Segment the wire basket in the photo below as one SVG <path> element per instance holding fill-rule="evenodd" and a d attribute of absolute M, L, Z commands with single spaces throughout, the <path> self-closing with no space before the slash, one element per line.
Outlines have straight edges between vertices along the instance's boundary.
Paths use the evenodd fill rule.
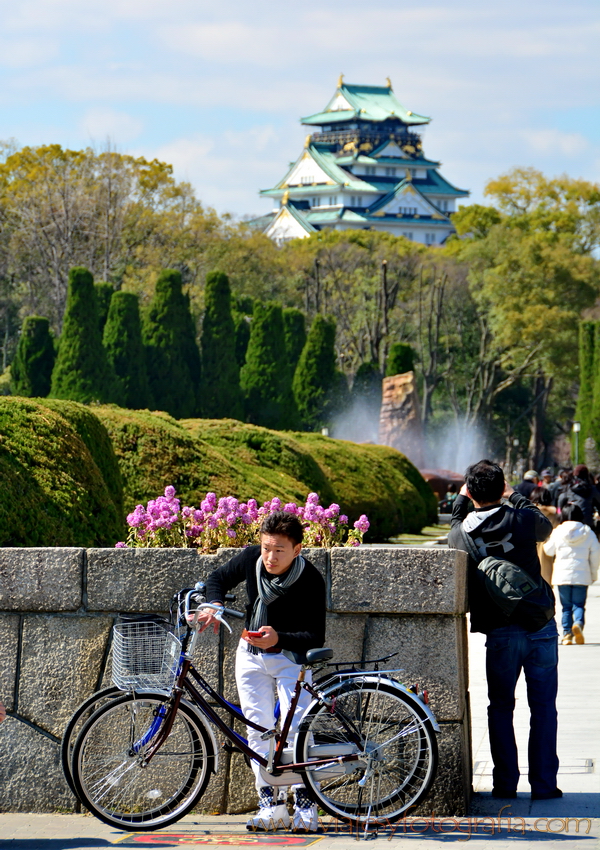
<path fill-rule="evenodd" d="M 159 623 L 147 621 L 117 623 L 113 628 L 113 645 L 112 680 L 115 686 L 121 690 L 170 689 L 173 685 L 178 672 L 181 644 L 175 635 Z"/>

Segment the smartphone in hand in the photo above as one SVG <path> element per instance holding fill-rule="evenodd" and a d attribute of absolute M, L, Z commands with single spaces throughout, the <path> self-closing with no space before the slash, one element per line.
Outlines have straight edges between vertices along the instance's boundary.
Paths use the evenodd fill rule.
<path fill-rule="evenodd" d="M 261 638 L 265 635 L 260 631 L 247 631 L 247 637 L 249 637 L 253 639 Z"/>

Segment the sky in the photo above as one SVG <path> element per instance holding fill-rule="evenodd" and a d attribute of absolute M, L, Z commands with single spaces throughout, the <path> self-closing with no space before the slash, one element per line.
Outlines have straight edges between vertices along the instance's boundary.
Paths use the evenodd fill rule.
<path fill-rule="evenodd" d="M 122 152 L 171 162 L 178 180 L 190 180 L 203 203 L 238 217 L 266 214 L 272 203 L 258 197 L 258 189 L 274 186 L 301 152 L 308 129 L 300 126 L 299 118 L 322 110 L 334 93 L 340 72 L 348 83 L 383 85 L 389 75 L 396 95 L 406 108 L 433 118 L 423 135 L 426 156 L 443 162 L 442 173 L 454 185 L 471 190 L 470 202 L 484 202 L 485 182 L 515 166 L 532 166 L 551 176 L 564 174 L 600 183 L 600 5 L 597 0 L 502 0 L 423 0 L 418 4 L 397 0 L 331 0 L 277 3 L 266 0 L 40 0 L 0 1 L 0 140 L 15 139 L 19 145 L 59 144 L 75 149 L 110 144 Z"/>

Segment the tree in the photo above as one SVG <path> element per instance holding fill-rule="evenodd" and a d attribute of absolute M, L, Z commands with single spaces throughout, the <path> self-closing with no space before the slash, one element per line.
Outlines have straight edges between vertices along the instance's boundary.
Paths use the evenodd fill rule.
<path fill-rule="evenodd" d="M 97 306 L 92 274 L 84 267 L 74 267 L 69 274 L 67 301 L 62 333 L 59 342 L 57 359 L 53 370 L 50 396 L 54 398 L 67 399 L 84 403 L 119 401 L 115 377 L 108 364 L 99 331 Z"/>
<path fill-rule="evenodd" d="M 410 344 L 402 342 L 396 342 L 391 344 L 386 364 L 386 376 L 392 376 L 414 370 L 414 350 Z"/>
<path fill-rule="evenodd" d="M 55 353 L 54 340 L 50 330 L 49 321 L 46 317 L 29 316 L 24 321 L 16 353 L 11 365 L 11 391 L 13 395 L 32 397 L 46 397 L 50 391 L 52 374 L 55 360 Z"/>
<path fill-rule="evenodd" d="M 240 369 L 245 364 L 247 350 L 250 338 L 250 316 L 235 310 L 231 313 L 234 324 L 236 361 Z"/>
<path fill-rule="evenodd" d="M 103 334 L 109 311 L 112 296 L 115 290 L 111 283 L 101 282 L 95 282 L 95 288 L 98 313 L 100 334 Z"/>
<path fill-rule="evenodd" d="M 382 376 L 377 363 L 373 361 L 362 363 L 356 373 L 352 387 L 352 397 L 355 399 L 360 399 L 367 403 L 370 408 L 379 411 L 381 406 L 382 394 Z"/>
<path fill-rule="evenodd" d="M 599 356 L 595 353 L 596 331 L 597 321 L 581 321 L 579 327 L 579 391 L 575 418 L 581 422 L 581 434 L 583 441 L 591 434 L 592 418 L 594 403 L 594 391 L 596 379 L 594 368 Z"/>
<path fill-rule="evenodd" d="M 291 378 L 285 345 L 283 317 L 281 305 L 275 301 L 262 304 L 257 302 L 254 308 L 249 343 L 246 356 L 246 361 L 240 372 L 240 383 L 245 399 L 246 421 L 274 429 L 291 429 L 297 426 L 297 412 L 291 385 Z"/>
<path fill-rule="evenodd" d="M 339 404 L 340 376 L 336 363 L 335 344 L 336 327 L 333 318 L 317 315 L 312 324 L 293 379 L 293 391 L 301 421 L 307 430 L 318 430 L 321 426 L 329 424 Z"/>
<path fill-rule="evenodd" d="M 103 343 L 108 361 L 114 372 L 119 386 L 118 395 L 123 406 L 130 409 L 142 409 L 151 407 L 151 399 L 147 374 L 145 352 L 142 340 L 138 297 L 132 293 L 117 291 L 112 294 L 103 336 Z"/>
<path fill-rule="evenodd" d="M 154 297 L 142 322 L 142 337 L 146 351 L 146 362 L 151 395 L 158 408 L 166 411 L 177 418 L 195 417 L 199 414 L 198 396 L 201 378 L 200 356 L 195 337 L 194 325 L 189 306 L 189 300 L 183 292 L 181 275 L 179 271 L 168 269 L 161 272 L 156 282 Z"/>
<path fill-rule="evenodd" d="M 283 310 L 285 345 L 292 376 L 294 373 L 298 362 L 306 341 L 305 315 L 302 311 L 296 308 L 290 307 Z"/>
<path fill-rule="evenodd" d="M 231 310 L 231 292 L 228 277 L 223 272 L 216 271 L 207 274 L 205 292 L 205 310 L 202 329 L 202 402 L 204 415 L 209 418 L 226 418 L 243 419 L 243 401 L 240 387 L 239 366 L 236 357 L 236 339 L 235 326 Z"/>

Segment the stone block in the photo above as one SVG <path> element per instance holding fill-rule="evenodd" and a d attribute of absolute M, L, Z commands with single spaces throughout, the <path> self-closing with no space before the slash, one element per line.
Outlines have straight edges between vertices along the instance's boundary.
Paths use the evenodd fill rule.
<path fill-rule="evenodd" d="M 231 814 L 237 814 L 249 812 L 256 810 L 258 805 L 258 796 L 255 786 L 255 779 L 253 771 L 247 764 L 243 755 L 239 753 L 232 753 L 230 759 L 227 789 L 227 802 L 226 813 Z M 245 737 L 246 733 L 245 726 L 236 721 L 234 729 Z"/>
<path fill-rule="evenodd" d="M 18 645 L 19 615 L 0 615 L 0 645 L 3 649 L 0 653 L 0 698 L 8 711 L 13 709 L 13 698 L 15 686 L 15 680 L 17 665 Z"/>
<path fill-rule="evenodd" d="M 302 550 L 302 555 L 316 567 L 322 575 L 325 581 L 327 582 L 327 571 L 329 559 L 329 550 L 319 547 L 307 547 Z"/>
<path fill-rule="evenodd" d="M 77 803 L 64 778 L 60 761 L 60 749 L 59 745 L 17 719 L 10 717 L 0 725 L 0 812 L 73 812 Z"/>
<path fill-rule="evenodd" d="M 465 696 L 467 687 L 466 668 L 467 647 L 464 617 L 448 617 L 440 615 L 408 615 L 399 617 L 368 617 L 366 643 L 366 658 L 376 658 L 395 652 L 400 654 L 389 663 L 394 667 L 403 668 L 396 678 L 409 685 L 417 683 L 428 690 L 431 706 L 439 721 L 462 721 L 465 713 Z"/>
<path fill-rule="evenodd" d="M 406 815 L 409 820 L 411 816 L 426 817 L 461 817 L 467 815 L 471 792 L 470 751 L 466 726 L 461 723 L 442 723 L 437 737 L 439 760 L 436 777 L 426 797 L 416 809 Z"/>
<path fill-rule="evenodd" d="M 355 612 L 402 614 L 409 613 L 429 614 L 438 613 L 454 614 L 466 612 L 466 580 L 467 558 L 465 553 L 448 550 L 413 548 L 383 547 L 371 548 L 354 547 L 331 549 L 331 609 L 337 613 Z"/>
<path fill-rule="evenodd" d="M 0 548 L 0 609 L 7 611 L 73 611 L 79 609 L 82 603 L 82 582 L 84 549 L 56 547 L 57 548 Z"/>
<path fill-rule="evenodd" d="M 70 617 L 46 615 L 31 615 L 24 618 L 23 631 L 18 713 L 56 736 L 61 737 L 65 726 L 74 710 L 95 689 L 112 619 L 105 617 Z"/>
<path fill-rule="evenodd" d="M 326 624 L 326 635 L 325 646 L 330 648 L 334 651 L 333 660 L 344 662 L 361 661 L 363 656 L 364 635 L 367 618 L 366 614 L 360 615 L 350 615 L 328 614 Z"/>
<path fill-rule="evenodd" d="M 222 554 L 204 555 L 193 549 L 92 549 L 88 550 L 87 585 L 88 608 L 92 611 L 110 611 L 143 613 L 167 610 L 173 594 L 184 587 L 192 587 L 200 579 L 205 578 L 212 570 L 226 559 Z"/>

